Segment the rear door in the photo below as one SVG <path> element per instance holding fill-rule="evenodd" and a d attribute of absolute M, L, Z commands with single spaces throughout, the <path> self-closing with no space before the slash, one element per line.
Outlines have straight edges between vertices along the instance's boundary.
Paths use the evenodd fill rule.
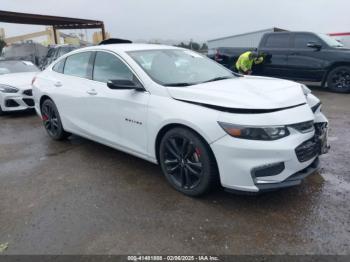
<path fill-rule="evenodd" d="M 259 51 L 264 55 L 264 61 L 263 66 L 261 66 L 259 71 L 263 75 L 268 76 L 285 78 L 288 77 L 288 67 L 287 69 L 288 52 L 291 44 L 290 35 L 289 33 L 273 33 L 264 38 Z"/>
<path fill-rule="evenodd" d="M 53 71 L 57 70 L 56 73 L 51 74 L 51 81 L 53 98 L 58 108 L 65 129 L 81 135 L 86 135 L 89 128 L 89 124 L 86 117 L 86 111 L 88 106 L 84 103 L 84 98 L 88 97 L 89 85 L 91 81 L 92 66 L 91 61 L 93 52 L 83 52 L 74 54 L 59 62 L 53 67 Z"/>
<path fill-rule="evenodd" d="M 290 70 L 290 74 L 291 78 L 296 79 L 314 81 L 321 81 L 324 73 L 324 68 L 326 67 L 327 61 L 324 61 L 322 53 L 322 49 L 308 47 L 308 43 L 312 42 L 321 45 L 324 43 L 318 36 L 310 33 L 297 33 L 292 35 L 292 47 L 288 59 L 288 66 Z"/>

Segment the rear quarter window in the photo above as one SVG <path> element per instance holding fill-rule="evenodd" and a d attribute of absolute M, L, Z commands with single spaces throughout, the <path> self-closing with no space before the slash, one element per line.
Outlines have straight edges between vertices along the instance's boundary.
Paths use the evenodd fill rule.
<path fill-rule="evenodd" d="M 89 78 L 89 68 L 90 68 L 89 64 L 91 55 L 91 52 L 81 52 L 83 53 L 79 53 L 68 56 L 66 59 L 63 71 L 65 73 L 63 74 L 85 78 Z"/>
<path fill-rule="evenodd" d="M 52 70 L 58 73 L 63 73 L 65 61 L 67 59 L 63 59 L 61 60 L 53 66 Z"/>

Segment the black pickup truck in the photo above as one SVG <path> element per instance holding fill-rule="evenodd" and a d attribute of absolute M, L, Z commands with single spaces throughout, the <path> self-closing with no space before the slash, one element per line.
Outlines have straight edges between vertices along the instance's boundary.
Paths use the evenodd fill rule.
<path fill-rule="evenodd" d="M 264 60 L 263 64 L 253 66 L 253 73 L 256 75 L 269 76 L 300 81 L 321 82 L 323 87 L 327 87 L 332 91 L 344 93 L 350 92 L 350 49 L 344 48 L 342 44 L 327 35 L 308 32 L 276 32 L 274 33 L 268 33 L 263 36 L 256 51 L 264 56 Z M 231 69 L 234 69 L 234 65 L 240 54 L 246 51 L 255 49 L 243 48 L 239 48 L 219 47 L 215 52 L 212 58 L 216 61 Z"/>

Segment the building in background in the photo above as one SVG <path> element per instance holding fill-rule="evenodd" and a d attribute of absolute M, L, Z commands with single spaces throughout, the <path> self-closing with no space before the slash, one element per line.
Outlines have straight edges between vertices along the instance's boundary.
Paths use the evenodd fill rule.
<path fill-rule="evenodd" d="M 350 32 L 346 32 L 344 33 L 330 33 L 329 35 L 339 41 L 343 44 L 344 44 L 345 47 L 350 48 Z"/>
<path fill-rule="evenodd" d="M 97 44 L 101 42 L 103 40 L 102 36 L 102 32 L 94 32 L 93 35 L 93 44 Z M 109 39 L 110 37 L 110 35 L 107 31 L 105 34 L 105 39 Z"/>
<path fill-rule="evenodd" d="M 287 31 L 287 30 L 282 29 L 274 27 L 262 30 L 247 33 L 229 36 L 210 40 L 208 40 L 208 49 L 214 49 L 220 47 L 244 47 L 253 48 L 258 47 L 258 46 L 263 35 L 266 33 L 276 32 Z"/>

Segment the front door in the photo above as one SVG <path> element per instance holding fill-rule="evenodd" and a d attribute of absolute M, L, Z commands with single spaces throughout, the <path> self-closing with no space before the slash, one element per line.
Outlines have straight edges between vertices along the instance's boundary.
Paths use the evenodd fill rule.
<path fill-rule="evenodd" d="M 127 65 L 116 54 L 105 51 L 96 52 L 91 83 L 88 91 L 89 95 L 85 101 L 88 120 L 95 135 L 103 142 L 132 151 L 139 154 L 146 154 L 147 144 L 147 110 L 150 94 L 145 91 L 128 90 L 110 89 L 107 85 L 107 81 L 112 80 L 126 80 L 139 81 L 135 75 Z"/>
<path fill-rule="evenodd" d="M 290 69 L 292 78 L 298 80 L 321 81 L 323 76 L 326 63 L 322 58 L 321 49 L 314 48 L 308 47 L 308 43 L 312 42 L 316 44 L 322 45 L 322 41 L 315 35 L 308 33 L 299 33 L 293 35 L 293 44 L 292 48 L 288 57 L 288 66 Z"/>

